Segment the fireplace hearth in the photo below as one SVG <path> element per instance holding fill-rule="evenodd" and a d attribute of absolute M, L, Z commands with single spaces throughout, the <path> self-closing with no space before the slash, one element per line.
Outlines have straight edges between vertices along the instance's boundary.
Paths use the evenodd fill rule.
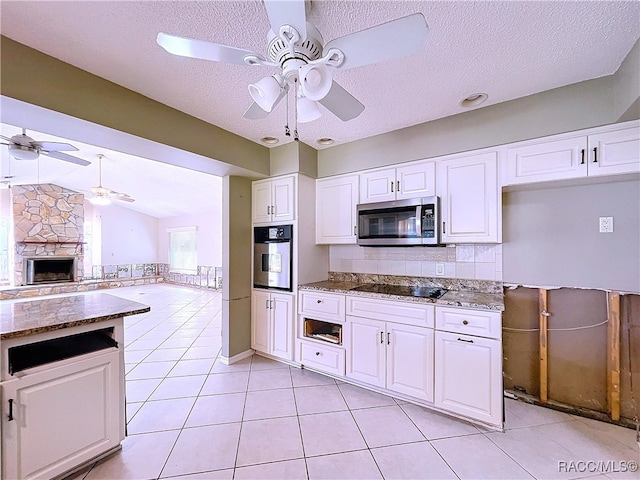
<path fill-rule="evenodd" d="M 24 260 L 24 284 L 29 285 L 48 283 L 75 282 L 76 261 L 75 257 L 50 257 L 28 258 Z"/>

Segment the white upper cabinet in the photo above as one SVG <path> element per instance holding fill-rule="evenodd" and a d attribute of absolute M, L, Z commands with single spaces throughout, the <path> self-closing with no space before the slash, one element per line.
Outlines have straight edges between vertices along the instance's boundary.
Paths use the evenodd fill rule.
<path fill-rule="evenodd" d="M 637 126 L 613 131 L 590 135 L 588 136 L 589 153 L 588 174 L 591 176 L 621 174 L 625 173 L 640 172 L 640 126 Z"/>
<path fill-rule="evenodd" d="M 355 244 L 357 239 L 356 232 L 357 225 L 356 212 L 356 206 L 358 202 L 358 192 L 359 178 L 357 174 L 332 178 L 320 179 L 316 181 L 316 244 Z"/>
<path fill-rule="evenodd" d="M 435 163 L 431 161 L 423 161 L 395 168 L 379 169 L 360 173 L 360 203 L 371 203 L 430 196 L 435 195 Z"/>
<path fill-rule="evenodd" d="M 582 177 L 587 174 L 587 161 L 586 157 L 587 147 L 587 137 L 581 136 L 507 149 L 507 158 L 506 184 L 515 184 L 555 180 L 559 178 L 573 178 Z"/>
<path fill-rule="evenodd" d="M 562 135 L 539 139 L 514 145 L 507 148 L 506 165 L 503 166 L 503 185 L 513 185 L 558 180 L 640 172 L 640 122 L 635 121 L 619 125 L 609 126 L 582 132 L 580 134 Z"/>
<path fill-rule="evenodd" d="M 252 187 L 252 212 L 253 223 L 261 223 L 293 221 L 295 218 L 295 176 L 284 177 L 253 182 Z"/>
<path fill-rule="evenodd" d="M 497 152 L 490 152 L 440 161 L 437 165 L 437 193 L 441 200 L 442 243 L 497 243 L 501 241 L 500 219 L 501 215 L 501 193 L 498 186 Z"/>

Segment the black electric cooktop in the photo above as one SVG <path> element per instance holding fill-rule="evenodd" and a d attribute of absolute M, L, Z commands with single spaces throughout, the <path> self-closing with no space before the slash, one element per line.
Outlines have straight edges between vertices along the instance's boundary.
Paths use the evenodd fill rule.
<path fill-rule="evenodd" d="M 434 287 L 405 286 L 376 284 L 366 284 L 352 289 L 355 291 L 375 293 L 394 295 L 437 299 L 443 296 L 448 290 L 442 288 Z"/>

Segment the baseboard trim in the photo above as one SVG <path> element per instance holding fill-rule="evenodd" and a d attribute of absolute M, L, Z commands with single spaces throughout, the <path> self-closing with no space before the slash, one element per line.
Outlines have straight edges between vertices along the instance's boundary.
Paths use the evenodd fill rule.
<path fill-rule="evenodd" d="M 254 354 L 254 351 L 251 349 L 240 353 L 231 357 L 227 357 L 222 355 L 219 357 L 222 364 L 226 365 L 230 365 L 237 362 L 250 357 Z"/>

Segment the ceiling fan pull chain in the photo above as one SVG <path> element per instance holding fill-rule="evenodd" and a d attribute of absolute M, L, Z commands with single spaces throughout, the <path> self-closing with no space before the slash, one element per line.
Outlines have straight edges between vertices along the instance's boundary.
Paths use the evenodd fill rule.
<path fill-rule="evenodd" d="M 299 141 L 298 134 L 297 125 L 298 127 L 298 118 L 297 99 L 298 84 L 297 86 L 298 79 L 296 77 L 294 80 L 294 99 L 296 100 L 294 103 L 294 141 L 298 142 Z"/>
<path fill-rule="evenodd" d="M 285 132 L 285 136 L 289 137 L 290 135 L 289 122 L 289 96 L 287 92 L 286 97 L 286 117 Z"/>

